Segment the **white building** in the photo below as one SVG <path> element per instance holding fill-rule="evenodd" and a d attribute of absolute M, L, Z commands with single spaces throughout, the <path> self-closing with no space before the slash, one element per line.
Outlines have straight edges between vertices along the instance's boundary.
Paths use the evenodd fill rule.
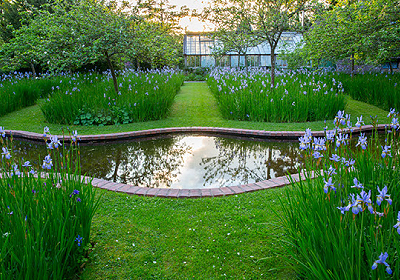
<path fill-rule="evenodd" d="M 191 32 L 184 35 L 183 50 L 185 61 L 185 67 L 212 67 L 216 66 L 225 67 L 238 67 L 238 59 L 240 59 L 239 66 L 245 66 L 245 56 L 239 57 L 237 53 L 232 52 L 220 57 L 216 60 L 215 56 L 212 55 L 212 49 L 217 42 L 205 33 L 195 33 Z M 247 61 L 247 66 L 262 67 L 271 67 L 271 51 L 268 42 L 264 42 L 254 47 L 249 48 L 246 55 Z M 299 33 L 293 32 L 284 32 L 282 35 L 275 52 L 277 56 L 285 49 L 289 51 L 295 47 L 301 40 L 303 36 Z M 287 66 L 286 61 L 277 59 L 275 64 L 279 67 L 285 68 Z"/>

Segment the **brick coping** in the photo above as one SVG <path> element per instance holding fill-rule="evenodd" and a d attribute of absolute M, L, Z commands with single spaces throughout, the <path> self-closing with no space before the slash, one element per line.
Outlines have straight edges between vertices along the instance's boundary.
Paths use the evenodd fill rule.
<path fill-rule="evenodd" d="M 157 188 L 139 187 L 120 183 L 116 183 L 101 179 L 82 176 L 82 180 L 87 183 L 91 182 L 94 187 L 105 189 L 111 191 L 135 195 L 156 197 L 173 198 L 190 198 L 213 197 L 225 196 L 266 189 L 281 187 L 291 184 L 291 179 L 294 183 L 305 179 L 304 174 L 294 174 L 249 184 L 234 186 L 228 186 L 219 188 L 197 189 L 177 189 Z M 92 135 L 86 135 L 80 136 L 80 142 L 87 143 L 109 142 L 158 136 L 172 134 L 191 133 L 210 134 L 249 137 L 265 139 L 286 140 L 295 140 L 304 135 L 304 131 L 268 131 L 230 128 L 208 127 L 175 127 L 171 128 L 165 128 L 108 134 Z M 9 136 L 11 134 L 15 137 L 35 141 L 43 141 L 43 134 L 16 130 L 8 130 L 4 132 Z M 372 132 L 375 128 L 371 125 L 367 125 L 360 128 L 352 128 L 352 132 L 356 135 L 362 132 Z M 325 131 L 313 131 L 312 136 L 321 137 L 325 135 Z M 377 126 L 377 131 L 385 131 L 388 125 L 382 124 Z M 67 142 L 71 140 L 70 136 L 57 136 Z M 350 129 L 344 129 L 343 132 L 350 132 Z M 315 176 L 311 174 L 312 179 Z"/>
<path fill-rule="evenodd" d="M 231 186 L 218 188 L 198 189 L 179 189 L 157 188 L 139 187 L 121 183 L 112 182 L 102 179 L 81 176 L 84 183 L 91 183 L 94 187 L 110 191 L 135 195 L 152 197 L 173 198 L 193 198 L 216 197 L 233 195 L 260 190 L 282 187 L 301 180 L 305 180 L 307 176 L 311 178 L 314 178 L 314 173 L 308 174 L 306 177 L 304 173 L 301 174 L 296 174 L 284 176 L 245 185 Z"/>
<path fill-rule="evenodd" d="M 170 128 L 164 128 L 114 133 L 109 134 L 87 135 L 79 136 L 79 143 L 93 143 L 110 142 L 126 140 L 130 140 L 172 134 L 190 133 L 223 135 L 244 137 L 248 137 L 264 139 L 283 140 L 298 140 L 298 138 L 304 135 L 304 131 L 274 131 L 256 130 L 232 128 L 210 127 L 174 127 Z M 43 141 L 43 134 L 17 130 L 5 130 L 7 136 L 13 135 L 13 137 L 35 141 Z M 373 131 L 374 127 L 371 125 L 367 125 L 360 128 L 354 127 L 351 132 L 356 135 L 364 132 L 368 133 Z M 312 135 L 316 137 L 321 137 L 325 135 L 325 131 L 313 131 Z M 72 138 L 68 135 L 65 136 L 57 135 L 59 139 L 62 139 L 66 142 L 70 142 Z M 385 131 L 388 125 L 381 124 L 376 126 L 378 131 Z M 345 128 L 342 132 L 347 133 L 351 131 Z"/>

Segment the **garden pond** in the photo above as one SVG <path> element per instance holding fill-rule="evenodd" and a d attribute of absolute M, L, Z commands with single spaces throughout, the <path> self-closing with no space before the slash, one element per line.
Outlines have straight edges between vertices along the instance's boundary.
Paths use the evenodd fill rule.
<path fill-rule="evenodd" d="M 301 156 L 298 141 L 287 141 L 283 142 L 249 138 L 240 138 L 209 136 L 190 134 L 184 135 L 170 135 L 161 137 L 145 138 L 116 143 L 80 145 L 80 153 L 82 174 L 115 182 L 130 184 L 136 186 L 162 188 L 181 188 L 190 189 L 213 188 L 246 184 L 286 175 L 296 173 L 301 166 Z M 20 158 L 29 159 L 36 170 L 47 153 L 46 144 L 38 142 L 28 142 L 14 138 L 13 145 L 14 155 Z"/>

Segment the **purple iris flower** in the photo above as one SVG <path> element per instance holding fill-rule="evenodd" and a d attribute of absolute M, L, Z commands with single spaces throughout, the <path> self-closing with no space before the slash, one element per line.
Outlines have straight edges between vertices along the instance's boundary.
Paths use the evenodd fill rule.
<path fill-rule="evenodd" d="M 318 159 L 323 157 L 323 156 L 320 152 L 316 151 L 313 153 L 313 155 L 314 159 Z"/>
<path fill-rule="evenodd" d="M 354 185 L 350 187 L 352 188 L 356 188 L 363 189 L 364 187 L 358 180 L 357 178 L 354 178 L 353 183 L 354 181 Z"/>
<path fill-rule="evenodd" d="M 332 154 L 332 157 L 330 157 L 330 160 L 332 160 L 336 162 L 340 162 L 341 160 L 340 156 L 339 156 L 336 154 Z"/>
<path fill-rule="evenodd" d="M 326 150 L 326 146 L 325 145 L 326 139 L 321 137 L 322 138 L 314 138 L 313 147 L 314 150 L 317 151 L 321 151 Z"/>
<path fill-rule="evenodd" d="M 372 270 L 375 270 L 377 268 L 378 264 L 384 264 L 386 267 L 386 271 L 388 274 L 392 274 L 392 270 L 391 270 L 389 265 L 386 261 L 387 257 L 388 259 L 388 254 L 386 251 L 385 253 L 381 253 L 378 260 L 375 261 L 372 266 Z"/>
<path fill-rule="evenodd" d="M 380 206 L 384 199 L 385 200 L 389 203 L 390 206 L 392 204 L 392 200 L 390 199 L 390 195 L 387 194 L 387 186 L 385 186 L 381 191 L 378 185 L 378 190 L 379 194 L 377 196 L 377 204 Z"/>
<path fill-rule="evenodd" d="M 382 158 L 385 158 L 387 156 L 392 157 L 391 154 L 391 150 L 390 152 L 391 146 L 384 145 L 386 146 L 381 146 L 382 148 Z"/>
<path fill-rule="evenodd" d="M 397 228 L 397 231 L 399 235 L 400 233 L 400 211 L 398 212 L 397 223 L 392 227 Z"/>
<path fill-rule="evenodd" d="M 357 118 L 357 123 L 354 125 L 359 128 L 364 125 L 365 125 L 364 121 L 362 120 L 362 116 L 358 117 Z"/>
<path fill-rule="evenodd" d="M 329 189 L 330 188 L 335 191 L 336 191 L 336 187 L 335 189 L 334 184 L 332 181 L 332 177 L 329 177 L 328 181 L 327 182 L 324 178 L 324 184 L 325 182 L 324 188 L 324 192 L 327 193 L 328 193 Z"/>
<path fill-rule="evenodd" d="M 351 194 L 351 198 L 352 202 L 346 207 L 352 208 L 352 210 L 353 214 L 357 215 L 359 213 L 363 211 L 361 203 L 362 201 L 358 199 L 356 199 L 354 198 L 354 194 Z"/>
<path fill-rule="evenodd" d="M 358 146 L 360 145 L 363 150 L 364 148 L 364 151 L 367 147 L 367 137 L 365 137 L 365 133 L 361 133 L 359 137 L 358 143 L 355 145 Z"/>
<path fill-rule="evenodd" d="M 81 246 L 81 243 L 83 239 L 79 234 L 75 240 L 76 241 L 78 246 Z"/>
<path fill-rule="evenodd" d="M 51 159 L 50 155 L 47 155 L 43 161 L 42 169 L 43 167 L 43 169 L 47 169 L 50 170 L 53 165 L 52 163 L 52 159 Z"/>
<path fill-rule="evenodd" d="M 390 118 L 397 116 L 397 113 L 395 109 L 391 108 L 389 113 L 387 117 Z"/>
<path fill-rule="evenodd" d="M 396 129 L 396 130 L 398 129 L 400 125 L 399 124 L 398 118 L 393 118 L 391 123 L 390 126 L 392 129 Z"/>
<path fill-rule="evenodd" d="M 332 131 L 327 131 L 326 134 L 326 139 L 329 141 L 333 141 L 335 137 L 336 133 L 336 130 L 330 130 Z"/>
<path fill-rule="evenodd" d="M 47 133 L 51 132 L 49 131 L 49 127 L 45 126 L 47 127 L 44 127 L 44 130 L 43 137 L 47 137 Z"/>
<path fill-rule="evenodd" d="M 367 204 L 369 210 L 372 215 L 374 211 L 372 206 L 371 195 L 371 189 L 367 194 L 364 190 L 358 195 L 357 196 L 357 200 L 358 200 Z"/>
<path fill-rule="evenodd" d="M 330 165 L 330 166 L 327 173 L 329 177 L 330 176 L 337 174 L 336 171 L 336 169 Z"/>
<path fill-rule="evenodd" d="M 2 147 L 3 152 L 2 154 L 2 158 L 5 157 L 6 159 L 10 159 L 11 157 L 11 155 L 9 151 L 6 147 Z"/>

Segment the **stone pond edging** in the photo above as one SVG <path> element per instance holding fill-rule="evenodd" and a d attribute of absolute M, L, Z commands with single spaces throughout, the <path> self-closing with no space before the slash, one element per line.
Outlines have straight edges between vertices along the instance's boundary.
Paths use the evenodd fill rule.
<path fill-rule="evenodd" d="M 218 188 L 198 189 L 176 189 L 158 188 L 138 187 L 120 183 L 116 183 L 101 179 L 96 178 L 84 177 L 84 182 L 91 182 L 94 187 L 111 191 L 134 195 L 154 197 L 171 198 L 192 198 L 215 197 L 225 196 L 238 194 L 260 190 L 281 187 L 291 184 L 293 182 L 297 182 L 305 179 L 304 174 L 296 174 L 290 175 L 291 179 L 289 181 L 289 175 L 249 184 L 236 186 L 230 186 Z M 314 174 L 309 174 L 310 179 L 314 177 Z"/>
<path fill-rule="evenodd" d="M 172 128 L 162 128 L 136 131 L 113 133 L 109 134 L 87 135 L 79 136 L 79 142 L 82 143 L 110 142 L 115 141 L 129 140 L 157 136 L 172 134 L 192 133 L 205 134 L 212 134 L 258 138 L 276 140 L 298 140 L 298 138 L 304 135 L 304 131 L 274 131 L 256 130 L 232 128 L 210 127 L 174 127 Z M 36 141 L 43 141 L 43 134 L 16 130 L 4 130 L 7 136 L 13 135 L 13 137 Z M 356 127 L 352 128 L 354 136 L 362 132 L 370 133 L 374 129 L 372 125 L 367 125 L 360 128 Z M 57 135 L 59 139 L 67 142 L 71 141 L 71 136 L 67 135 Z M 312 131 L 312 135 L 316 137 L 321 137 L 325 135 L 325 131 Z M 384 131 L 388 125 L 381 124 L 376 126 L 378 131 Z M 350 129 L 344 129 L 343 132 L 348 133 Z"/>
<path fill-rule="evenodd" d="M 160 197 L 169 198 L 191 198 L 214 197 L 232 195 L 266 189 L 281 187 L 291 184 L 288 175 L 254 183 L 235 186 L 229 186 L 218 188 L 194 189 L 177 189 L 157 188 L 139 187 L 126 184 L 112 182 L 102 179 L 87 177 L 82 177 L 86 183 L 91 181 L 93 186 L 98 188 L 116 192 L 142 196 Z M 295 140 L 304 135 L 304 131 L 270 131 L 229 128 L 208 127 L 179 127 L 175 128 L 165 128 L 126 132 L 109 134 L 91 135 L 85 135 L 79 136 L 79 142 L 86 143 L 98 143 L 137 139 L 172 134 L 190 133 L 207 134 L 213 134 L 254 138 L 280 140 Z M 7 136 L 13 135 L 13 137 L 34 141 L 43 141 L 43 134 L 16 130 L 6 130 Z M 367 125 L 360 128 L 353 128 L 352 131 L 354 135 L 360 134 L 361 132 L 370 133 L 375 129 L 372 125 Z M 293 182 L 297 182 L 304 179 L 304 175 L 295 174 L 290 176 Z M 325 131 L 312 131 L 313 137 L 321 137 L 325 135 Z M 70 136 L 65 136 L 57 135 L 59 139 L 68 142 L 72 141 Z M 387 125 L 382 124 L 377 126 L 377 131 L 385 131 Z M 350 132 L 350 129 L 344 129 L 343 132 Z M 313 178 L 313 174 L 309 175 Z"/>

